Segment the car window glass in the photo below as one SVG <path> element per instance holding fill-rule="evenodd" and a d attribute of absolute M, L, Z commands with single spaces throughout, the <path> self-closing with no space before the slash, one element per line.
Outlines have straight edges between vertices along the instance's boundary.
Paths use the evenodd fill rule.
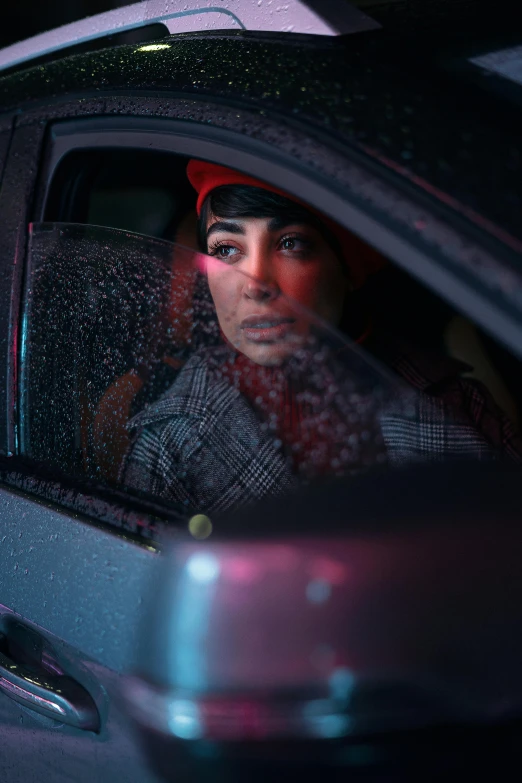
<path fill-rule="evenodd" d="M 418 421 L 418 395 L 375 362 L 361 345 L 348 339 L 301 306 L 281 296 L 277 304 L 279 323 L 248 323 L 250 341 L 258 348 L 275 341 L 284 347 L 281 356 L 262 359 L 245 355 L 218 319 L 209 286 L 209 275 L 218 276 L 228 292 L 253 281 L 232 265 L 179 245 L 122 231 L 83 225 L 42 223 L 31 226 L 26 308 L 23 321 L 22 386 L 20 441 L 22 454 L 69 475 L 89 477 L 175 502 L 188 511 L 219 511 L 246 504 L 264 496 L 293 490 L 298 484 L 390 465 L 390 448 L 396 429 Z M 402 461 L 396 451 L 392 463 Z"/>

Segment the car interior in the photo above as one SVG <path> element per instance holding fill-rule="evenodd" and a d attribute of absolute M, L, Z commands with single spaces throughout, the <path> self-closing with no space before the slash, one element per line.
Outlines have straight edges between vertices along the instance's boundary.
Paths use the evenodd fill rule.
<path fill-rule="evenodd" d="M 106 227 L 177 243 L 197 253 L 195 195 L 185 175 L 187 159 L 181 156 L 156 151 L 99 149 L 71 152 L 61 162 L 54 176 L 45 206 L 43 218 L 45 223 L 64 223 Z M 172 382 L 180 365 L 175 358 L 165 359 L 157 342 L 156 370 L 145 372 L 133 363 L 133 352 L 125 343 L 131 339 L 128 332 L 118 328 L 119 318 L 110 314 L 118 294 L 113 281 L 107 280 L 105 295 L 109 302 L 105 311 L 105 331 L 110 328 L 110 337 L 98 344 L 96 367 L 83 374 L 83 388 L 76 398 L 76 411 L 71 414 L 74 427 L 72 450 L 67 460 L 62 458 L 59 466 L 67 472 L 95 477 L 110 483 L 117 482 L 119 467 L 130 443 L 126 425 L 130 417 L 159 396 Z M 396 266 L 390 264 L 362 288 L 360 304 L 371 307 L 375 321 L 385 328 L 416 342 L 422 349 L 436 351 L 461 360 L 470 366 L 468 374 L 484 383 L 501 409 L 519 426 L 521 414 L 522 366 L 509 352 L 439 297 Z M 45 417 L 32 417 L 33 442 L 41 445 L 28 455 L 44 460 L 54 451 L 46 434 L 56 425 L 46 411 Z M 178 335 L 187 328 L 179 314 L 184 303 L 171 302 L 169 317 Z M 66 361 L 65 357 L 53 357 L 52 362 Z M 64 415 L 57 405 L 55 417 Z M 151 322 L 147 328 L 163 328 Z M 108 372 L 98 372 L 105 363 Z M 45 322 L 38 327 L 45 331 Z"/>

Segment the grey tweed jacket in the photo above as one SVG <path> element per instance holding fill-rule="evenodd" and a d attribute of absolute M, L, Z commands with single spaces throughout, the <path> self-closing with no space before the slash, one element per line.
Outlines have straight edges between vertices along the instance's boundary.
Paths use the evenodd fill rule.
<path fill-rule="evenodd" d="M 215 513 L 248 504 L 265 496 L 285 493 L 298 483 L 287 458 L 274 440 L 263 428 L 257 415 L 237 389 L 224 379 L 217 379 L 209 369 L 209 352 L 211 348 L 194 355 L 183 368 L 169 391 L 159 400 L 133 418 L 129 424 L 133 439 L 120 473 L 123 485 L 180 503 L 189 512 Z M 440 461 L 451 458 L 497 459 L 506 456 L 522 463 L 522 444 L 511 423 L 498 408 L 483 385 L 476 381 L 459 377 L 467 365 L 448 359 L 435 359 L 395 349 L 384 354 L 387 364 L 412 387 L 419 392 L 414 398 L 414 416 L 392 406 L 380 416 L 380 427 L 388 462 L 395 465 L 416 461 Z"/>

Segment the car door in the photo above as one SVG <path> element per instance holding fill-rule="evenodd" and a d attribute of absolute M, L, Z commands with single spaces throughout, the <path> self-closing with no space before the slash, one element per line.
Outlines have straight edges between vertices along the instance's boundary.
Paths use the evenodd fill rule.
<path fill-rule="evenodd" d="M 44 129 L 31 125 L 16 130 L 0 198 L 2 204 L 3 268 L 10 280 L 2 290 L 3 343 L 2 402 L 2 473 L 4 481 L 1 492 L 1 639 L 2 691 L 0 702 L 2 745 L 0 764 L 5 780 L 111 780 L 145 781 L 154 779 L 141 762 L 135 745 L 125 728 L 115 695 L 120 674 L 131 665 L 133 641 L 147 576 L 157 557 L 154 543 L 125 529 L 105 525 L 82 513 L 74 500 L 75 511 L 62 505 L 64 495 L 50 474 L 42 495 L 34 466 L 16 479 L 17 425 L 18 392 L 9 391 L 9 373 L 15 371 L 18 349 L 16 333 L 19 321 L 25 250 L 35 177 L 41 159 Z M 53 673 L 70 678 L 72 692 L 60 703 L 59 686 L 46 681 Z M 116 521 L 119 513 L 113 505 L 109 517 Z M 58 493 L 53 501 L 48 493 L 53 487 Z M 53 659 L 54 664 L 45 667 L 41 661 Z"/>
<path fill-rule="evenodd" d="M 10 140 L 12 125 L 12 120 L 9 118 L 0 125 L 0 184 L 1 186 L 2 176 Z"/>
<path fill-rule="evenodd" d="M 13 781 L 31 779 L 34 769 L 44 769 L 46 780 L 148 780 L 116 697 L 119 676 L 132 667 L 142 598 L 157 559 L 157 532 L 163 522 L 184 527 L 188 520 L 151 498 L 136 498 L 95 481 L 93 477 L 59 469 L 52 459 L 28 460 L 24 447 L 24 394 L 31 389 L 31 376 L 24 375 L 27 302 L 31 295 L 29 223 L 78 221 L 57 208 L 61 198 L 66 205 L 72 197 L 71 180 L 60 180 L 62 165 L 75 154 L 98 151 L 143 153 L 153 151 L 165 155 L 200 158 L 239 168 L 300 196 L 367 239 L 438 290 L 445 290 L 472 314 L 487 301 L 491 329 L 515 345 L 522 326 L 518 312 L 508 313 L 466 267 L 455 277 L 459 244 L 465 241 L 478 258 L 489 254 L 454 222 L 415 198 L 372 166 L 365 168 L 348 149 L 318 138 L 312 130 L 297 129 L 276 118 L 260 115 L 235 103 L 196 100 L 188 111 L 185 99 L 153 99 L 107 94 L 101 102 L 97 97 L 29 109 L 20 117 L 9 151 L 0 200 L 0 217 L 2 228 L 0 308 L 2 343 L 0 402 L 2 421 L 0 430 L 2 490 L 1 593 L 6 659 L 41 666 L 29 653 L 35 646 L 88 693 L 90 714 L 99 717 L 81 729 L 32 710 L 27 695 L 23 704 L 0 694 L 3 728 L 10 741 L 2 745 L 3 774 Z M 80 196 L 87 184 L 74 180 Z M 47 415 L 43 398 L 42 419 Z"/>

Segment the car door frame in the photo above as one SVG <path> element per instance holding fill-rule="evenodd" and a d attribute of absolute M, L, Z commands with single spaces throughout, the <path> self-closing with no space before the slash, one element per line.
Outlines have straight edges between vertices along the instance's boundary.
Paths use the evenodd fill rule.
<path fill-rule="evenodd" d="M 13 128 L 14 118 L 9 116 L 0 119 L 0 188 L 2 183 L 4 168 L 8 153 Z"/>
<path fill-rule="evenodd" d="M 53 170 L 66 153 L 88 144 L 99 147 L 109 144 L 175 151 L 179 154 L 207 158 L 224 165 L 235 166 L 256 177 L 264 178 L 315 206 L 392 258 L 395 262 L 468 314 L 506 343 L 522 345 L 522 311 L 505 307 L 505 298 L 483 280 L 477 280 L 472 268 L 462 257 L 462 247 L 473 248 L 473 259 L 511 273 L 512 254 L 503 246 L 491 262 L 491 252 L 480 242 L 481 234 L 438 203 L 393 182 L 387 173 L 370 164 L 349 145 L 341 148 L 338 142 L 252 111 L 209 101 L 134 95 L 115 95 L 58 103 L 25 111 L 18 119 L 6 167 L 0 217 L 5 242 L 0 250 L 1 296 L 0 328 L 10 335 L 0 356 L 4 384 L 0 389 L 0 407 L 4 416 L 4 429 L 0 431 L 2 496 L 7 504 L 9 493 L 27 502 L 28 514 L 19 514 L 18 527 L 28 542 L 35 536 L 35 515 L 52 513 L 70 536 L 70 562 L 61 565 L 64 589 L 74 573 L 82 575 L 84 587 L 104 580 L 111 584 L 115 603 L 121 607 L 119 628 L 136 622 L 141 587 L 152 569 L 157 545 L 121 525 L 122 514 L 131 507 L 136 515 L 147 513 L 143 505 L 137 509 L 125 494 L 103 496 L 102 490 L 69 486 L 70 492 L 64 492 L 62 478 L 46 482 L 21 464 L 16 457 L 17 444 L 19 332 L 28 222 L 44 215 L 45 196 Z M 98 633 L 98 626 L 85 605 L 82 634 L 68 612 L 43 613 L 41 595 L 33 606 L 30 589 L 25 590 L 26 601 L 19 601 L 15 591 L 8 596 L 22 615 L 72 645 L 84 649 L 85 639 Z M 89 529 L 93 547 L 97 536 L 107 542 L 113 538 L 125 553 L 126 565 L 115 571 L 109 558 L 105 567 L 86 558 L 87 545 L 79 545 L 85 525 Z M 107 650 L 86 649 L 100 662 L 120 672 L 131 665 L 131 641 L 122 631 L 108 654 Z M 129 602 L 125 603 L 128 567 L 141 574 Z M 160 504 L 151 511 L 165 521 L 174 519 L 168 509 Z M 46 532 L 38 537 L 39 546 L 45 547 L 53 524 L 48 520 Z M 12 557 L 4 556 L 0 567 L 10 570 Z M 42 561 L 50 565 L 54 555 L 41 554 Z"/>

